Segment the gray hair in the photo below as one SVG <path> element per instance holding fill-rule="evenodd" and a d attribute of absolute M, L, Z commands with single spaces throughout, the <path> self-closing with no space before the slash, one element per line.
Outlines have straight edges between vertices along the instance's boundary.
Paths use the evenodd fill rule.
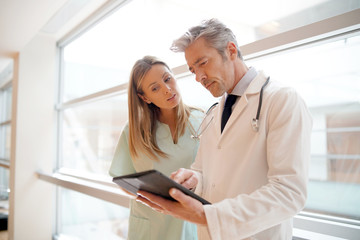
<path fill-rule="evenodd" d="M 233 32 L 225 25 L 216 19 L 206 20 L 202 21 L 200 25 L 191 28 L 183 35 L 179 38 L 175 40 L 170 48 L 173 52 L 185 52 L 186 48 L 199 38 L 203 38 L 209 46 L 215 48 L 224 59 L 226 59 L 225 50 L 227 46 L 228 42 L 233 42 L 237 49 L 239 59 L 243 59 L 235 36 Z"/>

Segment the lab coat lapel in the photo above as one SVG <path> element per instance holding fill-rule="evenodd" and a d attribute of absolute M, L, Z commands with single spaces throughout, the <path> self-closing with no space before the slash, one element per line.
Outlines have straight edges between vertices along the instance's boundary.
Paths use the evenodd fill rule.
<path fill-rule="evenodd" d="M 215 110 L 217 111 L 215 117 L 214 116 L 215 122 L 215 127 L 216 139 L 218 139 L 220 140 L 222 135 L 221 132 L 221 125 L 222 113 L 224 108 L 225 98 L 225 93 L 221 98 L 219 102 L 219 107 Z"/>
<path fill-rule="evenodd" d="M 253 95 L 259 94 L 262 86 L 265 83 L 266 79 L 263 73 L 264 72 L 259 72 L 259 74 L 253 79 L 248 88 L 243 95 L 238 101 L 239 101 L 235 106 L 231 115 L 221 135 L 222 137 L 226 131 L 230 131 L 231 128 L 234 123 L 238 117 L 239 117 L 246 107 L 248 103 L 248 96 Z M 224 105 L 224 97 L 222 98 L 221 107 L 221 113 L 222 113 Z M 220 114 L 220 118 L 219 127 L 221 123 L 221 116 Z M 220 126 L 219 128 L 219 132 L 221 133 Z"/>
<path fill-rule="evenodd" d="M 245 94 L 241 97 L 236 104 L 233 110 L 227 123 L 226 124 L 222 134 L 222 137 L 228 130 L 229 132 L 232 126 L 236 120 L 240 115 L 242 111 L 246 108 L 248 101 Z M 221 133 L 220 129 L 219 127 L 219 130 Z M 221 119 L 220 120 L 221 122 Z"/>

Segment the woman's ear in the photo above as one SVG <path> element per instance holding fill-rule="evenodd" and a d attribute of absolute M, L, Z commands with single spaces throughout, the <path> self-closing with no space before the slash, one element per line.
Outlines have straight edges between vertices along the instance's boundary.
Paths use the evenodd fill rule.
<path fill-rule="evenodd" d="M 138 98 L 140 98 L 145 102 L 148 104 L 151 104 L 151 101 L 143 95 L 139 93 L 136 94 L 140 97 Z"/>

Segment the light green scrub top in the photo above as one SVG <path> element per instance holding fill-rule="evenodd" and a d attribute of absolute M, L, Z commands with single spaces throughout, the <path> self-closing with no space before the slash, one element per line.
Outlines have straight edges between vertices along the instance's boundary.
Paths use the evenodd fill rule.
<path fill-rule="evenodd" d="M 134 162 L 130 155 L 128 143 L 129 132 L 128 125 L 125 126 L 120 137 L 111 166 L 109 171 L 110 175 L 114 177 L 146 170 L 155 169 L 168 176 L 173 172 L 182 167 L 189 169 L 195 158 L 198 147 L 198 140 L 191 138 L 193 132 L 189 126 L 186 129 L 184 134 L 178 139 L 178 143 L 174 144 L 169 127 L 165 124 L 157 122 L 156 140 L 159 148 L 167 154 L 170 158 L 163 158 L 159 157 L 159 161 L 155 161 L 150 159 L 143 154 Z M 179 240 L 197 240 L 197 232 L 196 225 L 170 216 L 159 213 L 144 205 L 132 199 L 130 205 L 130 213 L 128 235 L 128 240 L 143 240 L 147 239 L 152 240 L 164 239 Z M 199 127 L 204 115 L 201 111 L 192 110 L 189 120 L 195 132 Z"/>

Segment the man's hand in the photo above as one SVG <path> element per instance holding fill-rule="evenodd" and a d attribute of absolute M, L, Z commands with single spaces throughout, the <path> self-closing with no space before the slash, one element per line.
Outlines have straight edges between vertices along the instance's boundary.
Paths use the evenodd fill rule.
<path fill-rule="evenodd" d="M 198 183 L 198 179 L 195 173 L 189 169 L 181 168 L 174 172 L 170 175 L 170 177 L 171 179 L 189 189 L 194 189 Z"/>
<path fill-rule="evenodd" d="M 138 194 L 139 195 L 135 200 L 146 205 L 159 212 L 173 216 L 197 224 L 203 225 L 207 225 L 207 222 L 203 206 L 199 201 L 183 193 L 179 189 L 171 188 L 169 193 L 176 201 L 172 201 L 150 193 L 145 191 L 139 191 Z"/>

